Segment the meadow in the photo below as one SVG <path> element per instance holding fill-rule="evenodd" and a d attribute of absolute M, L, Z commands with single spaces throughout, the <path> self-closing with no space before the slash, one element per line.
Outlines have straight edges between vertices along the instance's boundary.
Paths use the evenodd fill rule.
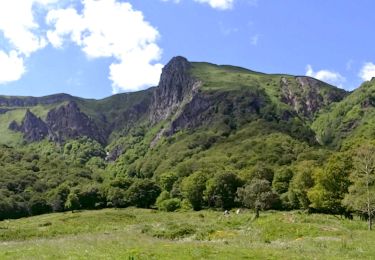
<path fill-rule="evenodd" d="M 108 209 L 92 211 L 80 211 L 49 214 L 15 220 L 5 220 L 0 222 L 0 259 L 373 259 L 375 255 L 375 233 L 367 230 L 366 223 L 357 219 L 349 220 L 330 215 L 309 214 L 299 211 L 284 212 L 270 211 L 261 214 L 259 219 L 254 220 L 252 211 L 244 211 L 238 215 L 232 212 L 227 217 L 220 211 L 207 210 L 195 212 L 191 211 L 170 213 L 146 209 L 126 208 L 128 209 Z"/>

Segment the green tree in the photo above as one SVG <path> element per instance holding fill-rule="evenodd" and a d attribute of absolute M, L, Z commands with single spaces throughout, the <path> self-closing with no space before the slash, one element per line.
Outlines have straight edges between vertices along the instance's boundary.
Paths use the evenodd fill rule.
<path fill-rule="evenodd" d="M 162 188 L 167 191 L 171 191 L 173 187 L 173 184 L 177 181 L 178 177 L 174 172 L 167 172 L 162 174 L 157 178 L 158 180 L 158 182 L 161 187 Z"/>
<path fill-rule="evenodd" d="M 273 170 L 262 163 L 257 163 L 250 173 L 251 178 L 263 179 L 268 180 L 271 184 L 272 182 L 274 177 L 274 173 Z"/>
<path fill-rule="evenodd" d="M 354 170 L 350 176 L 352 184 L 349 188 L 349 193 L 345 197 L 342 203 L 349 208 L 367 216 L 368 220 L 368 229 L 372 231 L 372 221 L 375 211 L 375 146 L 371 145 L 364 145 L 358 149 L 355 157 L 354 158 Z"/>
<path fill-rule="evenodd" d="M 311 207 L 323 212 L 335 214 L 341 214 L 345 211 L 345 207 L 342 205 L 342 201 L 346 194 L 347 194 L 350 183 L 349 177 L 352 167 L 351 158 L 345 154 L 335 154 L 330 157 L 323 169 L 317 170 L 314 173 L 313 178 L 315 184 L 313 188 L 308 191 L 308 197 L 311 202 Z"/>
<path fill-rule="evenodd" d="M 316 167 L 314 161 L 303 161 L 296 165 L 294 170 L 295 174 L 290 182 L 290 186 L 288 191 L 288 195 L 290 203 L 293 208 L 299 208 L 308 209 L 310 205 L 310 201 L 308 197 L 308 191 L 312 188 L 314 184 L 313 175 L 314 170 Z"/>
<path fill-rule="evenodd" d="M 255 217 L 258 218 L 260 210 L 264 210 L 270 208 L 277 199 L 277 195 L 273 192 L 269 181 L 264 179 L 260 179 L 254 178 L 250 183 L 244 187 L 237 190 L 237 194 L 238 200 L 244 206 L 255 210 L 256 213 Z"/>
<path fill-rule="evenodd" d="M 107 202 L 107 206 L 118 208 L 126 207 L 128 202 L 127 201 L 125 193 L 126 191 L 120 188 L 116 187 L 110 187 L 107 192 L 107 198 L 106 196 Z"/>
<path fill-rule="evenodd" d="M 29 206 L 29 210 L 31 215 L 37 215 L 47 213 L 51 211 L 51 207 L 47 202 L 45 199 L 38 195 L 34 195 L 30 200 L 28 204 Z"/>
<path fill-rule="evenodd" d="M 201 172 L 196 172 L 183 179 L 182 183 L 181 184 L 181 190 L 183 197 L 185 197 L 191 204 L 194 210 L 200 210 L 204 201 L 204 192 L 206 188 L 206 181 L 207 179 L 205 175 Z"/>
<path fill-rule="evenodd" d="M 65 203 L 65 208 L 69 210 L 76 210 L 81 208 L 81 205 L 78 197 L 77 192 L 78 191 L 74 190 L 70 192 Z"/>
<path fill-rule="evenodd" d="M 153 181 L 149 179 L 139 179 L 134 182 L 126 192 L 125 195 L 129 204 L 132 205 L 142 208 L 148 208 L 154 204 L 161 191 L 160 187 Z"/>
<path fill-rule="evenodd" d="M 207 182 L 206 187 L 207 187 L 205 193 L 208 200 L 209 204 L 216 207 L 220 207 L 223 209 L 229 209 L 235 206 L 235 201 L 237 189 L 243 185 L 243 182 L 236 174 L 224 172 L 226 173 L 220 173 L 216 175 Z"/>
<path fill-rule="evenodd" d="M 290 182 L 293 176 L 293 171 L 288 167 L 283 167 L 278 170 L 275 173 L 272 184 L 273 189 L 279 194 L 282 194 L 288 191 L 289 185 Z"/>

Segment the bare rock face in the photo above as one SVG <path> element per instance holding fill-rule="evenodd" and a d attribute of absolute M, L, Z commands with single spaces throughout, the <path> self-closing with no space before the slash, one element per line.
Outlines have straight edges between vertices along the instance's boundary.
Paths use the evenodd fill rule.
<path fill-rule="evenodd" d="M 204 121 L 208 120 L 206 112 L 211 106 L 213 102 L 212 101 L 209 96 L 195 95 L 191 101 L 184 107 L 182 112 L 178 116 L 171 124 L 170 129 L 166 133 L 167 135 L 171 135 L 180 130 L 186 128 L 192 128 L 201 125 Z"/>
<path fill-rule="evenodd" d="M 196 89 L 199 83 L 190 74 L 191 64 L 185 57 L 174 57 L 163 69 L 160 80 L 159 85 L 155 90 L 150 109 L 151 113 L 150 118 L 152 124 L 162 120 L 166 119 L 176 112 L 186 98 L 192 98 L 193 91 Z"/>
<path fill-rule="evenodd" d="M 321 90 L 324 83 L 320 81 L 313 78 L 307 77 L 295 77 L 293 82 L 284 77 L 280 81 L 283 97 L 282 95 L 282 101 L 290 106 L 299 114 L 309 118 L 312 118 L 316 112 L 318 112 L 321 108 L 334 102 L 342 100 L 347 93 L 338 89 L 333 89 L 325 93 Z"/>
<path fill-rule="evenodd" d="M 81 112 L 78 106 L 74 101 L 71 101 L 65 105 L 58 108 L 53 109 L 48 113 L 47 117 L 46 122 L 50 130 L 53 134 L 51 136 L 53 140 L 58 142 L 62 142 L 68 139 L 72 139 L 83 136 L 86 136 L 103 144 L 104 144 L 106 139 L 105 136 L 104 131 L 98 128 L 96 124 L 85 114 Z"/>
<path fill-rule="evenodd" d="M 49 133 L 48 127 L 46 123 L 41 119 L 35 115 L 29 110 L 27 110 L 27 111 L 21 125 L 19 125 L 14 121 L 9 125 L 9 129 L 23 133 L 25 141 L 30 142 L 40 141 L 44 139 Z"/>

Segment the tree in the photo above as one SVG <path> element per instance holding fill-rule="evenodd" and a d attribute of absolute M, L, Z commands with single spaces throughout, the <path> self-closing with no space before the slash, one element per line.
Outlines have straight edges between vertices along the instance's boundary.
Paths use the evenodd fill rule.
<path fill-rule="evenodd" d="M 289 184 L 293 176 L 293 174 L 292 170 L 288 167 L 283 167 L 278 170 L 275 173 L 272 184 L 273 188 L 278 194 L 282 194 L 287 192 L 289 187 Z"/>
<path fill-rule="evenodd" d="M 250 173 L 251 178 L 263 179 L 267 180 L 271 183 L 272 182 L 274 177 L 274 173 L 273 170 L 262 163 L 257 163 Z"/>
<path fill-rule="evenodd" d="M 350 177 L 352 184 L 349 188 L 349 193 L 345 197 L 343 204 L 347 206 L 347 207 L 367 216 L 368 220 L 368 229 L 372 231 L 372 222 L 373 216 L 375 212 L 375 146 L 371 145 L 364 145 L 358 149 L 355 157 L 354 158 L 354 170 Z"/>
<path fill-rule="evenodd" d="M 313 177 L 314 168 L 316 167 L 314 161 L 302 161 L 296 166 L 294 171 L 295 173 L 290 183 L 290 186 L 288 191 L 288 195 L 292 208 L 299 208 L 308 209 L 310 205 L 310 201 L 307 194 L 308 194 L 309 189 L 313 187 L 314 183 Z"/>
<path fill-rule="evenodd" d="M 220 173 L 216 175 L 207 182 L 206 189 L 205 193 L 209 202 L 209 205 L 212 205 L 216 207 L 220 207 L 223 209 L 229 209 L 235 206 L 235 201 L 237 189 L 243 185 L 243 182 L 236 174 L 224 172 L 226 173 Z"/>
<path fill-rule="evenodd" d="M 153 181 L 149 179 L 139 179 L 135 181 L 125 193 L 125 197 L 126 197 L 129 204 L 132 205 L 136 206 L 140 208 L 148 208 L 155 203 L 155 202 L 161 191 L 160 187 Z"/>
<path fill-rule="evenodd" d="M 255 217 L 258 218 L 260 210 L 264 210 L 270 208 L 277 199 L 277 195 L 273 192 L 269 180 L 254 178 L 250 183 L 244 187 L 237 190 L 237 195 L 238 199 L 244 206 L 255 210 L 256 214 Z"/>
<path fill-rule="evenodd" d="M 37 215 L 47 213 L 51 211 L 51 207 L 44 198 L 40 197 L 39 195 L 34 195 L 30 200 L 28 204 L 29 204 L 29 210 L 31 215 Z"/>
<path fill-rule="evenodd" d="M 127 206 L 127 201 L 125 195 L 125 190 L 122 189 L 117 187 L 110 187 L 107 192 L 107 198 L 106 196 L 107 202 L 107 206 L 112 206 L 116 208 L 121 208 Z"/>
<path fill-rule="evenodd" d="M 352 167 L 351 158 L 345 154 L 335 154 L 330 157 L 327 163 L 323 169 L 315 171 L 313 177 L 315 184 L 313 188 L 308 191 L 308 197 L 311 202 L 311 207 L 326 213 L 336 214 L 340 214 L 344 213 L 346 209 L 342 206 L 342 201 L 345 195 L 347 194 L 350 183 L 349 177 Z"/>
<path fill-rule="evenodd" d="M 161 174 L 158 178 L 158 182 L 162 189 L 163 189 L 167 191 L 171 191 L 173 187 L 173 184 L 177 181 L 178 177 L 174 172 L 168 172 Z"/>
<path fill-rule="evenodd" d="M 181 190 L 182 194 L 191 204 L 194 210 L 199 210 L 202 208 L 204 192 L 206 188 L 206 179 L 205 175 L 201 172 L 196 172 L 191 175 L 183 179 L 183 180 L 181 184 Z"/>
<path fill-rule="evenodd" d="M 65 208 L 69 210 L 76 210 L 80 208 L 81 207 L 78 196 L 77 197 L 77 192 L 74 190 L 70 192 L 65 203 Z"/>

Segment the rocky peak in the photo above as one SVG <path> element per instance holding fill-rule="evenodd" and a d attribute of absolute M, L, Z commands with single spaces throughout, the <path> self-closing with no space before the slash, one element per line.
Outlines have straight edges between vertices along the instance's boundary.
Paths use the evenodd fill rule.
<path fill-rule="evenodd" d="M 173 58 L 163 69 L 160 80 L 159 85 L 155 90 L 153 100 L 151 106 L 151 122 L 154 123 L 169 117 L 174 113 L 186 98 L 191 98 L 193 92 L 197 87 L 197 80 L 190 75 L 191 63 L 186 58 L 178 56 Z"/>
<path fill-rule="evenodd" d="M 70 100 L 67 104 L 53 109 L 48 113 L 46 121 L 47 124 L 54 135 L 53 136 L 54 141 L 62 142 L 68 139 L 72 139 L 83 136 L 86 136 L 99 142 L 104 144 L 106 139 L 105 136 L 104 131 L 97 126 L 94 121 L 90 119 L 87 115 L 81 112 L 76 102 Z"/>
<path fill-rule="evenodd" d="M 49 131 L 48 132 L 48 127 L 44 121 L 35 115 L 28 109 L 27 110 L 25 116 L 20 126 L 14 120 L 9 126 L 9 128 L 14 131 L 18 131 L 23 133 L 24 135 L 24 139 L 28 142 L 30 142 L 39 141 L 43 139 L 48 135 Z"/>

